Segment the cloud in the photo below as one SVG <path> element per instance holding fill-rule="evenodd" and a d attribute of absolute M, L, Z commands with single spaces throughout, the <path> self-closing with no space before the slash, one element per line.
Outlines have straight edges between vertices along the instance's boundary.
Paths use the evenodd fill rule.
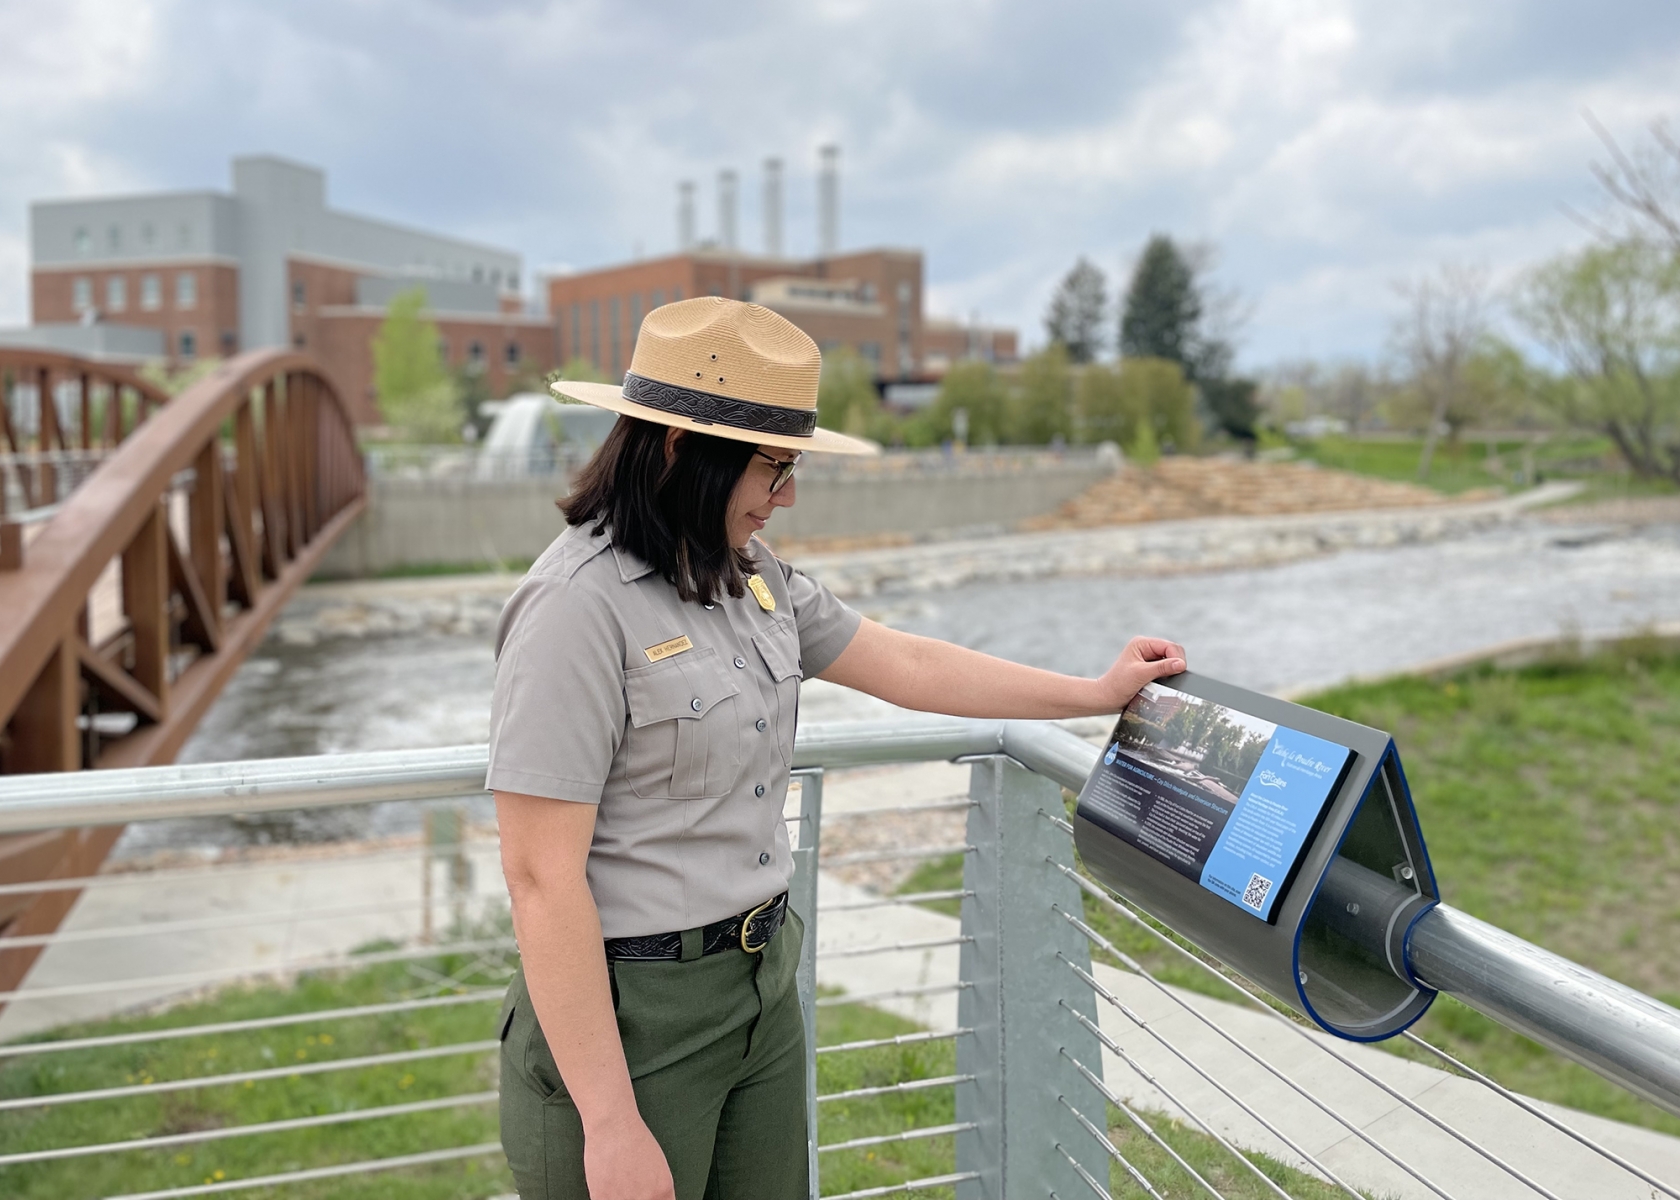
<path fill-rule="evenodd" d="M 333 204 L 516 248 L 530 265 L 603 263 L 671 248 L 677 180 L 700 182 L 702 228 L 711 228 L 716 171 L 741 172 L 743 244 L 757 245 L 759 164 L 772 153 L 787 161 L 787 241 L 800 253 L 814 246 L 816 147 L 830 140 L 843 145 L 843 241 L 923 246 L 933 305 L 1013 323 L 1035 340 L 1048 290 L 1081 253 L 1117 276 L 1152 230 L 1219 243 L 1222 281 L 1254 300 L 1244 356 L 1254 364 L 1301 350 L 1338 355 L 1380 352 L 1393 299 L 1387 281 L 1452 256 L 1507 272 L 1579 239 L 1557 205 L 1595 202 L 1585 167 L 1596 151 L 1579 111 L 1589 106 L 1626 140 L 1675 102 L 1671 80 L 1680 74 L 1680 9 L 1661 0 L 1603 0 L 1588 23 L 1563 0 L 1423 0 L 1397 7 L 1338 0 L 1192 0 L 1188 3 L 967 0 L 828 0 L 797 6 L 750 0 L 641 8 L 593 0 L 302 0 L 278 7 L 253 0 L 81 0 L 49 7 L 0 0 L 0 42 L 9 48 L 0 94 L 0 324 L 25 318 L 22 247 L 29 199 L 140 188 L 223 186 L 231 154 L 268 150 L 325 166 Z"/>

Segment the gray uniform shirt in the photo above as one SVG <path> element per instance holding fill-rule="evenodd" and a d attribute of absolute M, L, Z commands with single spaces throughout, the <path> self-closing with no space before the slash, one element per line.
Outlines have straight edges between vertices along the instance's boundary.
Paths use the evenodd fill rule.
<path fill-rule="evenodd" d="M 488 788 L 599 805 L 586 874 L 607 938 L 694 928 L 749 909 L 785 890 L 793 868 L 783 810 L 793 750 L 800 680 L 825 670 L 848 645 L 862 619 L 820 584 L 776 559 L 757 541 L 752 546 L 775 609 L 767 610 L 751 591 L 708 607 L 680 601 L 674 588 L 641 560 L 585 527 L 571 527 L 535 563 L 502 612 L 497 635 L 497 665 L 490 726 Z"/>

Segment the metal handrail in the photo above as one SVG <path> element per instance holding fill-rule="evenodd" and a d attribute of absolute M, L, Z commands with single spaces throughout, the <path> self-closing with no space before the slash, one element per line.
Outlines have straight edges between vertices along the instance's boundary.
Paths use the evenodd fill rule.
<path fill-rule="evenodd" d="M 1442 904 L 1418 919 L 1408 943 L 1408 968 L 1432 986 L 1672 1112 L 1680 1113 L 1680 1012 L 1637 991 Z M 131 821 L 449 797 L 483 791 L 488 748 L 468 746 L 54 775 L 12 776 L 0 779 L 0 833 L 108 825 Z M 889 720 L 808 725 L 798 730 L 794 767 L 840 768 L 1003 754 L 1066 788 L 1079 789 L 1096 760 L 1098 749 L 1069 732 L 1049 723 L 916 716 Z"/>

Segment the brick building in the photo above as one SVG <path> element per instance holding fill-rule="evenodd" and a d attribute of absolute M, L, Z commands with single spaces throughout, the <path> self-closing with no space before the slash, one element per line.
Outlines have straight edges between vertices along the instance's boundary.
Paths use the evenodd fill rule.
<path fill-rule="evenodd" d="M 451 367 L 475 365 L 483 370 L 491 393 L 501 394 L 516 373 L 556 366 L 555 330 L 547 317 L 525 313 L 520 295 L 521 260 L 508 251 L 329 209 L 323 171 L 270 157 L 235 158 L 231 193 L 207 191 L 35 203 L 31 208 L 31 318 L 42 340 L 73 347 L 77 327 L 119 326 L 135 334 L 128 340 L 176 363 L 207 355 L 227 356 L 248 348 L 292 345 L 317 355 L 362 424 L 378 422 L 370 343 L 392 297 L 416 286 L 427 290 L 427 315 L 439 328 L 440 352 Z"/>
<path fill-rule="evenodd" d="M 1015 357 L 1014 331 L 988 329 L 985 345 L 970 352 L 970 329 L 924 318 L 923 256 L 916 250 L 871 249 L 800 260 L 703 247 L 665 257 L 546 279 L 546 291 L 562 361 L 585 359 L 611 380 L 627 369 L 642 316 L 661 304 L 694 296 L 717 295 L 760 303 L 780 313 L 807 332 L 826 353 L 845 346 L 872 364 L 878 381 L 935 379 L 953 360 L 987 353 L 1005 362 Z M 946 333 L 946 326 L 962 331 L 960 338 Z"/>

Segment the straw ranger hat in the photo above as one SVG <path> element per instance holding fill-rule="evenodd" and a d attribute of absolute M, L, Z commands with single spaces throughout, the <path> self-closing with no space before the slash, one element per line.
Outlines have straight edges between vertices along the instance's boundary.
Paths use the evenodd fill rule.
<path fill-rule="evenodd" d="M 643 321 L 623 385 L 558 380 L 550 389 L 559 396 L 656 423 L 720 437 L 795 450 L 861 455 L 880 453 L 874 443 L 816 427 L 821 354 L 815 342 L 794 324 L 766 307 L 720 297 L 699 297 L 654 308 Z"/>

